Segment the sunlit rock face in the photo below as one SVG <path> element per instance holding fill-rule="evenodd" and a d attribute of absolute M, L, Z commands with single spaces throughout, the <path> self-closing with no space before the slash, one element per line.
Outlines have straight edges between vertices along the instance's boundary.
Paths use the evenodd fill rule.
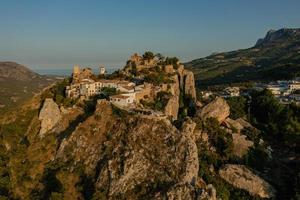
<path fill-rule="evenodd" d="M 39 133 L 40 137 L 44 137 L 45 134 L 53 128 L 54 128 L 56 124 L 60 121 L 62 116 L 61 113 L 61 112 L 57 104 L 50 98 L 46 98 L 48 99 L 45 99 L 43 106 L 39 114 L 39 119 L 41 122 L 41 128 Z"/>
<path fill-rule="evenodd" d="M 262 198 L 270 198 L 274 197 L 275 193 L 275 191 L 272 187 L 271 185 L 244 166 L 242 165 L 226 164 L 219 172 L 220 176 L 225 180 L 236 187 L 242 189 L 247 190 L 250 194 L 254 196 L 258 196 Z"/>
<path fill-rule="evenodd" d="M 212 118 L 216 118 L 221 124 L 230 114 L 230 108 L 226 101 L 222 98 L 221 97 L 217 98 L 210 103 L 203 107 L 197 114 L 200 118 L 205 119 Z"/>

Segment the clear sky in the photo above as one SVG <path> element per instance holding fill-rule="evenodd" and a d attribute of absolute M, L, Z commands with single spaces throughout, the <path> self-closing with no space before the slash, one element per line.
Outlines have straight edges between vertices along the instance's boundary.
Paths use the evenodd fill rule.
<path fill-rule="evenodd" d="M 162 53 L 169 56 L 176 56 L 185 61 L 206 56 L 214 52 L 234 50 L 252 46 L 258 38 L 263 37 L 269 29 L 277 29 L 285 27 L 300 28 L 300 0 L 179 0 L 36 0 L 0 0 L 0 61 L 8 60 L 15 61 L 33 68 L 67 68 L 75 64 L 91 65 L 102 64 L 113 67 L 123 65 L 132 53 L 137 52 L 141 53 L 147 50 Z"/>

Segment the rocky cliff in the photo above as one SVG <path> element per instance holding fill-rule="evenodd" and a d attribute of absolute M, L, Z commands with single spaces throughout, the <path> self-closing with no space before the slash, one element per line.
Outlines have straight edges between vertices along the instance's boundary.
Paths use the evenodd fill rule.
<path fill-rule="evenodd" d="M 193 72 L 186 69 L 184 67 L 177 58 L 159 58 L 155 56 L 152 52 L 147 52 L 146 51 L 147 55 L 139 56 L 138 54 L 134 54 L 127 62 L 126 66 L 121 70 L 121 74 L 129 79 L 135 77 L 155 86 L 153 94 L 149 99 L 155 99 L 155 95 L 160 91 L 171 93 L 171 95 L 162 111 L 173 120 L 178 120 L 179 109 L 185 106 L 187 107 L 189 105 L 181 105 L 187 102 L 184 101 L 189 98 L 195 103 L 196 99 L 196 93 L 194 76 Z M 145 59 L 150 55 L 153 55 L 149 59 L 151 60 L 150 64 L 148 59 Z"/>
<path fill-rule="evenodd" d="M 1 180 L 9 180 L 9 184 L 5 185 L 7 198 L 16 199 L 153 199 L 161 200 L 168 199 L 214 200 L 218 198 L 228 199 L 251 198 L 272 198 L 275 194 L 272 186 L 268 183 L 248 165 L 244 158 L 259 146 L 259 151 L 263 151 L 258 138 L 252 139 L 251 125 L 243 119 L 234 120 L 229 118 L 230 108 L 224 99 L 218 98 L 207 104 L 195 107 L 195 112 L 188 112 L 184 100 L 189 99 L 195 100 L 195 92 L 192 73 L 186 70 L 181 65 L 175 71 L 168 67 L 170 81 L 161 84 L 158 92 L 163 91 L 171 95 L 164 109 L 165 115 L 157 115 L 152 112 L 142 112 L 118 108 L 105 99 L 79 101 L 68 107 L 55 99 L 55 90 L 53 94 L 54 99 L 50 98 L 47 91 L 37 98 L 37 102 L 16 114 L 14 119 L 1 126 L 0 148 L 6 153 L 1 155 L 3 162 L 0 168 L 9 172 L 0 175 Z M 235 166 L 233 162 L 242 163 L 246 166 Z M 181 116 L 179 120 L 174 120 L 177 116 Z"/>
<path fill-rule="evenodd" d="M 172 78 L 172 79 L 174 82 L 174 83 L 170 85 L 170 89 L 167 90 L 171 91 L 171 93 L 172 95 L 164 109 L 164 113 L 168 116 L 170 116 L 175 120 L 176 120 L 178 116 L 179 106 L 180 106 L 179 104 L 180 90 L 180 86 L 179 79 L 181 78 L 176 75 L 175 74 Z"/>
<path fill-rule="evenodd" d="M 269 45 L 272 43 L 277 43 L 281 41 L 282 40 L 286 40 L 287 38 L 300 39 L 300 29 L 294 29 L 284 28 L 282 29 L 276 30 L 272 30 L 268 31 L 265 37 L 261 39 L 258 40 L 255 46 L 256 47 L 260 47 L 264 45 Z"/>
<path fill-rule="evenodd" d="M 226 101 L 222 98 L 216 98 L 216 99 L 212 101 L 212 102 L 200 109 L 198 113 L 197 114 L 200 118 L 205 119 L 211 118 L 215 118 L 221 123 L 229 116 L 230 112 L 230 108 Z"/>
<path fill-rule="evenodd" d="M 221 177 L 230 183 L 239 188 L 240 188 L 244 189 L 250 192 L 251 194 L 260 196 L 262 198 L 271 198 L 275 196 L 275 192 L 272 186 L 268 183 L 256 175 L 244 166 L 240 165 L 225 165 L 219 172 Z"/>
<path fill-rule="evenodd" d="M 60 107 L 51 99 L 46 99 L 37 115 L 32 117 L 25 135 L 28 141 L 22 147 L 22 152 L 6 135 L 3 141 L 10 155 L 9 169 L 11 170 L 12 196 L 27 199 L 37 196 L 41 199 L 53 198 L 57 195 L 62 196 L 66 199 L 132 199 L 215 199 L 220 195 L 219 184 L 211 181 L 221 176 L 235 187 L 248 191 L 252 196 L 272 197 L 273 193 L 269 192 L 269 185 L 256 175 L 252 175 L 248 169 L 243 168 L 243 173 L 251 178 L 251 183 L 241 181 L 241 178 L 232 179 L 227 177 L 237 177 L 237 172 L 227 170 L 227 166 L 220 168 L 220 174 L 217 167 L 203 165 L 207 160 L 202 156 L 208 156 L 207 151 L 218 156 L 218 147 L 211 137 L 216 133 L 203 127 L 199 121 L 199 116 L 185 118 L 182 126 L 176 128 L 168 118 L 128 112 L 115 107 L 105 99 L 98 100 L 94 112 L 85 113 L 80 104 L 69 108 Z M 221 98 L 203 107 L 207 116 L 217 116 L 212 108 L 218 101 L 224 103 Z M 22 173 L 26 174 L 31 178 L 27 181 L 20 176 L 18 169 L 22 169 Z M 230 137 L 235 138 L 235 134 L 242 134 L 230 132 L 224 123 L 217 126 L 227 128 Z M 213 174 L 214 179 L 206 179 L 208 174 L 203 175 L 203 169 Z M 249 184 L 256 185 L 257 189 L 250 189 Z M 221 121 L 232 122 L 223 116 Z M 211 148 L 206 151 L 205 143 Z M 202 138 L 205 132 L 208 139 Z M 244 150 L 242 154 L 247 154 L 248 150 Z M 201 120 L 205 120 L 206 116 L 202 116 Z M 241 150 L 237 145 L 236 149 Z"/>
<path fill-rule="evenodd" d="M 172 193 L 172 188 L 184 186 L 188 189 L 189 193 L 195 190 L 195 186 L 198 176 L 198 156 L 197 147 L 195 142 L 194 131 L 196 124 L 190 120 L 185 123 L 181 131 L 176 129 L 168 120 L 154 117 L 141 116 L 128 116 L 124 119 L 114 116 L 112 107 L 109 102 L 103 100 L 98 102 L 95 114 L 79 125 L 69 137 L 63 140 L 57 153 L 56 159 L 63 159 L 64 162 L 73 162 L 72 166 L 76 168 L 79 164 L 83 165 L 87 174 L 95 177 L 96 184 L 96 188 L 101 191 L 105 190 L 105 195 L 110 199 L 116 199 L 119 197 L 131 197 L 131 199 L 139 199 L 144 197 L 160 199 L 159 198 Z M 167 191 L 159 191 L 159 187 L 158 183 L 166 186 Z M 181 193 L 177 193 L 175 199 L 183 197 Z"/>
<path fill-rule="evenodd" d="M 39 114 L 39 119 L 41 122 L 41 128 L 39 133 L 40 137 L 42 137 L 49 131 L 54 128 L 61 119 L 62 118 L 60 110 L 57 104 L 50 98 L 46 98 L 48 99 L 45 99 L 43 106 Z"/>

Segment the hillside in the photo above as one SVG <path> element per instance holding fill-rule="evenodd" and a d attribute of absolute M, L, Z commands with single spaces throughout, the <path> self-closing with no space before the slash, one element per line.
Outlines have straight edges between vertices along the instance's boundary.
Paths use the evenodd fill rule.
<path fill-rule="evenodd" d="M 55 78 L 40 75 L 32 71 L 26 67 L 17 63 L 13 62 L 0 62 L 0 114 L 14 107 L 31 98 L 34 94 L 39 92 L 42 89 L 48 86 L 56 81 Z"/>
<path fill-rule="evenodd" d="M 268 32 L 265 38 L 258 40 L 255 46 L 248 49 L 239 50 L 230 52 L 220 53 L 214 54 L 207 57 L 194 60 L 185 64 L 186 68 L 191 69 L 195 74 L 197 82 L 197 86 L 201 87 L 211 85 L 235 83 L 251 81 L 266 81 L 278 79 L 289 79 L 300 75 L 300 29 L 281 29 L 276 31 L 272 30 Z"/>
<path fill-rule="evenodd" d="M 237 106 L 231 101 L 230 106 L 223 98 L 217 98 L 210 102 L 201 104 L 194 99 L 187 102 L 184 97 L 190 92 L 180 85 L 182 80 L 194 88 L 194 80 L 188 77 L 193 75 L 186 70 L 187 76 L 182 77 L 183 68 L 179 66 L 174 70 L 175 65 L 163 62 L 149 65 L 133 63 L 144 63 L 148 58 L 139 57 L 138 62 L 130 61 L 122 71 L 108 77 L 111 81 L 121 77 L 131 77 L 137 75 L 142 79 L 156 83 L 155 88 L 178 91 L 170 94 L 175 98 L 164 98 L 165 103 L 161 103 L 159 92 L 154 94 L 155 106 L 151 106 L 151 101 L 145 104 L 148 112 L 120 108 L 106 96 L 97 96 L 83 101 L 79 98 L 71 104 L 66 104 L 68 99 L 64 94 L 64 89 L 71 81 L 65 80 L 35 96 L 29 104 L 15 112 L 0 125 L 0 198 L 15 199 L 130 199 L 188 199 L 192 200 L 237 199 L 290 199 L 298 192 L 290 185 L 298 183 L 294 176 L 299 170 L 289 166 L 297 159 L 292 155 L 290 160 L 285 159 L 283 166 L 280 159 L 277 155 L 278 149 L 271 155 L 268 150 L 271 144 L 263 137 L 262 133 L 250 124 L 244 116 L 247 115 L 245 107 L 240 100 Z M 155 110 L 168 107 L 169 103 L 171 114 L 165 111 L 158 116 Z M 85 70 L 77 75 L 73 81 L 80 81 L 81 76 L 87 74 Z M 290 114 L 294 121 L 287 127 L 292 130 L 298 119 Z M 263 96 L 253 99 L 255 109 L 260 103 L 255 101 Z M 168 74 L 175 78 L 174 82 L 169 82 Z M 288 146 L 292 147 L 298 141 L 294 139 Z M 165 80 L 171 87 L 164 87 Z M 161 63 L 165 71 L 158 69 Z M 253 115 L 261 109 L 251 111 Z M 194 112 L 188 112 L 192 106 Z M 290 137 L 296 137 L 293 132 Z M 151 77 L 147 74 L 151 70 Z M 298 132 L 297 126 L 294 132 Z"/>

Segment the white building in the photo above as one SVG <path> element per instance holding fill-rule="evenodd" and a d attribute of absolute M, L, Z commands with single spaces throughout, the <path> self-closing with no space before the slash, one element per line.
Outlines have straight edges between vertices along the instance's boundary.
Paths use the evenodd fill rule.
<path fill-rule="evenodd" d="M 212 91 L 201 91 L 201 94 L 204 99 L 207 99 L 214 94 L 213 93 Z"/>
<path fill-rule="evenodd" d="M 123 80 L 108 80 L 104 79 L 96 81 L 89 79 L 83 79 L 80 83 L 72 84 L 66 87 L 66 96 L 74 99 L 78 98 L 87 99 L 93 96 L 101 94 L 103 88 L 107 87 L 111 88 L 115 88 L 119 94 L 110 97 L 110 102 L 118 106 L 127 107 L 133 105 L 137 102 L 140 102 L 136 99 L 140 99 L 145 96 L 149 96 L 151 91 L 150 85 L 146 87 L 144 85 L 136 87 L 135 83 Z"/>
<path fill-rule="evenodd" d="M 134 90 L 134 86 L 119 85 L 117 88 L 118 91 L 122 93 L 132 93 L 136 90 Z"/>
<path fill-rule="evenodd" d="M 101 75 L 105 75 L 106 73 L 106 69 L 104 67 L 100 67 L 99 70 L 99 74 Z"/>
<path fill-rule="evenodd" d="M 300 102 L 300 94 L 293 94 L 289 96 L 292 100 L 299 102 Z"/>
<path fill-rule="evenodd" d="M 134 104 L 135 100 L 134 95 L 118 94 L 120 95 L 115 95 L 110 97 L 110 102 L 118 106 L 123 107 L 127 107 Z"/>
<path fill-rule="evenodd" d="M 70 98 L 79 98 L 80 96 L 80 84 L 72 84 L 74 85 L 67 86 L 66 89 L 66 96 Z"/>
<path fill-rule="evenodd" d="M 289 89 L 293 91 L 298 90 L 300 90 L 300 83 L 298 82 L 293 82 L 289 84 Z"/>
<path fill-rule="evenodd" d="M 118 86 L 118 82 L 120 81 L 116 80 L 99 80 L 101 81 L 98 81 L 102 83 L 102 87 L 104 87 L 117 88 Z"/>
<path fill-rule="evenodd" d="M 265 88 L 272 92 L 272 94 L 276 96 L 281 95 L 281 91 L 282 92 L 284 88 L 283 88 L 278 85 L 269 85 Z"/>
<path fill-rule="evenodd" d="M 239 87 L 227 87 L 226 89 L 225 87 L 224 93 L 224 97 L 235 97 L 240 96 L 240 91 Z"/>

